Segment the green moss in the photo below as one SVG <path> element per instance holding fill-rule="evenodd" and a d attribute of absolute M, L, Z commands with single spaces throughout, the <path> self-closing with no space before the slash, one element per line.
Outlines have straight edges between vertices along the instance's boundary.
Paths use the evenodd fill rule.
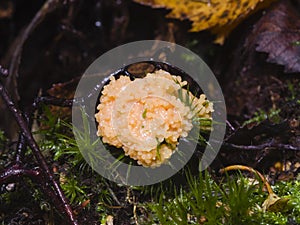
<path fill-rule="evenodd" d="M 253 117 L 243 123 L 243 126 L 254 123 L 258 123 L 258 124 L 268 119 L 269 120 L 274 123 L 276 124 L 280 122 L 281 120 L 281 118 L 279 114 L 282 111 L 279 109 L 275 109 L 271 108 L 268 112 L 264 111 L 265 110 L 260 109 L 256 112 L 254 113 Z"/>
<path fill-rule="evenodd" d="M 78 204 L 82 202 L 87 198 L 87 195 L 85 191 L 87 188 L 87 186 L 80 184 L 76 177 L 65 177 L 64 180 L 64 182 L 61 182 L 61 186 L 66 196 L 70 201 L 70 203 L 73 203 Z"/>
<path fill-rule="evenodd" d="M 254 184 L 252 182 L 240 175 L 236 177 L 228 177 L 221 183 L 215 182 L 209 174 L 206 172 L 196 177 L 188 175 L 188 187 L 179 191 L 174 191 L 174 197 L 168 197 L 163 191 L 158 198 L 154 200 L 146 205 L 151 212 L 151 217 L 148 224 L 158 223 L 161 224 L 172 224 L 176 225 L 185 224 L 229 224 L 233 225 L 246 224 L 288 224 L 288 221 L 292 221 L 295 224 L 299 223 L 300 206 L 300 186 L 298 181 L 294 182 L 280 182 L 274 186 L 275 191 L 280 195 L 287 195 L 290 197 L 289 206 L 282 212 L 263 212 L 261 206 L 268 194 L 262 191 L 262 182 L 260 185 Z"/>
<path fill-rule="evenodd" d="M 8 140 L 5 135 L 3 131 L 1 129 L 0 132 L 0 157 L 2 153 L 3 153 L 7 146 Z"/>
<path fill-rule="evenodd" d="M 254 184 L 240 173 L 236 176 L 224 176 L 222 183 L 217 181 L 206 171 L 195 176 L 190 173 L 182 175 L 187 182 L 181 185 L 176 184 L 170 180 L 150 186 L 135 188 L 134 192 L 140 197 L 136 202 L 137 212 L 137 218 L 141 220 L 139 224 L 206 224 L 210 225 L 227 224 L 231 225 L 248 224 L 300 224 L 300 181 L 278 182 L 273 186 L 275 193 L 279 196 L 289 196 L 288 206 L 280 212 L 263 212 L 262 205 L 268 195 L 262 189 L 262 184 Z M 54 126 L 54 129 L 47 129 L 37 132 L 40 136 L 39 142 L 45 152 L 48 148 L 47 160 L 58 163 L 60 168 L 64 169 L 64 173 L 58 172 L 60 177 L 65 176 L 60 181 L 63 190 L 73 205 L 77 205 L 88 199 L 93 203 L 86 210 L 99 216 L 99 221 L 109 215 L 114 215 L 120 208 L 116 210 L 108 207 L 119 204 L 112 192 L 116 193 L 118 198 L 126 200 L 126 194 L 123 187 L 109 183 L 96 173 L 92 173 L 90 168 L 85 161 L 79 150 L 78 145 L 92 151 L 96 144 L 91 142 L 89 136 L 90 131 L 84 111 L 82 116 L 84 129 L 80 132 L 69 123 L 62 121 L 58 118 L 48 118 L 52 116 L 46 109 L 47 116 L 42 117 L 48 122 L 47 126 Z M 257 113 L 257 122 L 280 112 L 275 111 L 267 113 L 262 111 Z M 9 205 L 11 192 L 2 196 L 2 201 Z M 76 142 L 73 135 L 74 130 L 81 139 Z M 44 199 L 38 194 L 35 202 L 40 202 Z M 4 134 L 0 132 L 0 142 L 5 140 Z M 125 200 L 120 200 L 123 205 L 130 204 Z M 113 166 L 117 166 L 119 161 L 117 160 Z"/>

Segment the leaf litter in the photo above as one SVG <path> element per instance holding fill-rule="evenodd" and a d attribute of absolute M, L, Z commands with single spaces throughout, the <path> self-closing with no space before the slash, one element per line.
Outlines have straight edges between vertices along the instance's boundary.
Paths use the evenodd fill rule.
<path fill-rule="evenodd" d="M 294 8 L 292 4 L 288 1 L 280 1 L 272 7 L 270 9 L 260 20 L 256 23 L 252 32 L 248 37 L 245 43 L 246 48 L 251 49 L 255 48 L 255 50 L 259 52 L 263 52 L 268 54 L 267 62 L 276 63 L 276 64 L 284 66 L 284 72 L 289 73 L 295 73 L 300 72 L 300 47 L 299 43 L 300 39 L 300 17 L 298 12 Z"/>
<path fill-rule="evenodd" d="M 222 44 L 224 43 L 225 39 L 236 26 L 240 24 L 245 18 L 258 11 L 269 6 L 274 0 L 229 0 L 227 1 L 219 0 L 208 1 L 190 0 L 135 0 L 133 1 L 156 8 L 166 8 L 172 10 L 165 16 L 168 18 L 173 18 L 183 20 L 189 19 L 192 23 L 192 27 L 189 32 L 197 32 L 205 30 L 209 30 L 216 35 L 215 43 Z"/>

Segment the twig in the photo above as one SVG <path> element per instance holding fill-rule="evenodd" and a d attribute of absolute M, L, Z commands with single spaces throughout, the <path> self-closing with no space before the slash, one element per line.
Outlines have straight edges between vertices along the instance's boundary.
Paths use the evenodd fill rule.
<path fill-rule="evenodd" d="M 26 145 L 27 147 L 26 142 L 26 140 L 23 133 L 22 132 L 19 136 L 19 138 L 17 146 L 16 154 L 15 161 L 16 159 L 16 164 L 21 165 L 23 163 L 23 159 L 25 155 Z"/>
<path fill-rule="evenodd" d="M 225 142 L 221 145 L 224 147 L 228 149 L 245 150 L 262 150 L 266 148 L 270 148 L 286 150 L 296 151 L 300 151 L 300 147 L 296 146 L 294 146 L 286 144 L 275 144 L 271 142 L 270 143 L 266 143 L 259 145 L 239 145 Z"/>
<path fill-rule="evenodd" d="M 26 41 L 30 35 L 41 22 L 45 19 L 48 14 L 52 12 L 61 5 L 63 4 L 63 0 L 47 0 L 36 14 L 27 27 L 22 30 L 15 39 L 9 48 L 8 52 L 2 61 L 8 68 L 10 76 L 4 81 L 4 85 L 9 91 L 13 100 L 17 103 L 20 99 L 18 91 L 18 84 L 17 80 L 23 47 Z M 7 118 L 4 122 L 4 126 L 12 126 L 8 128 L 9 134 L 15 132 L 14 128 L 16 124 L 10 124 L 6 123 L 12 118 Z M 0 106 L 0 111 L 5 111 L 1 105 Z M 8 75 L 7 70 L 4 74 Z"/>
<path fill-rule="evenodd" d="M 45 178 L 48 178 L 54 190 L 60 199 L 63 206 L 65 212 L 68 216 L 70 221 L 73 225 L 77 225 L 78 224 L 75 218 L 72 210 L 69 203 L 64 194 L 58 183 L 54 178 L 54 176 L 52 172 L 49 168 L 39 148 L 39 147 L 34 139 L 30 130 L 27 123 L 22 114 L 16 107 L 12 101 L 2 83 L 1 81 L 0 83 L 0 93 L 9 110 L 11 111 L 23 133 L 25 138 L 28 145 L 31 149 L 33 154 L 37 160 L 41 167 L 41 172 L 43 172 L 45 176 Z"/>
<path fill-rule="evenodd" d="M 8 75 L 8 70 L 4 68 L 0 65 L 0 76 L 7 77 Z"/>
<path fill-rule="evenodd" d="M 39 97 L 34 100 L 33 107 L 34 110 L 38 108 L 40 105 L 41 104 L 51 105 L 63 107 L 72 107 L 74 100 L 72 99 L 63 99 L 49 96 L 47 97 Z"/>
<path fill-rule="evenodd" d="M 24 176 L 28 176 L 29 177 L 34 178 L 40 175 L 40 171 L 35 169 L 25 169 L 17 165 L 15 165 L 7 169 L 2 172 L 1 171 L 0 178 L 0 183 L 2 183 L 6 181 L 10 180 L 16 177 Z"/>
<path fill-rule="evenodd" d="M 57 206 L 58 210 L 64 211 L 64 207 L 59 200 L 53 191 L 49 191 L 49 189 L 51 190 L 49 186 L 49 184 L 45 183 L 45 180 L 40 170 L 38 169 L 28 169 L 24 168 L 21 164 L 16 163 L 3 171 L 0 174 L 0 183 L 8 182 L 12 180 L 14 180 L 19 177 L 23 177 L 25 176 L 29 178 L 34 181 L 38 182 L 41 186 L 42 191 L 48 195 L 49 199 L 51 199 L 56 206 Z"/>
<path fill-rule="evenodd" d="M 47 0 L 41 8 L 36 14 L 29 24 L 21 34 L 15 39 L 19 41 L 14 50 L 9 68 L 10 76 L 11 74 L 13 80 L 17 77 L 23 46 L 24 44 L 32 32 L 45 18 L 47 14 L 48 14 L 57 8 L 59 4 L 60 0 Z"/>
<path fill-rule="evenodd" d="M 116 196 L 114 192 L 110 187 L 108 183 L 104 180 L 103 181 L 106 186 L 106 187 L 110 193 L 112 197 L 118 205 L 122 206 L 122 205 Z"/>
<path fill-rule="evenodd" d="M 231 130 L 234 131 L 235 131 L 235 129 L 232 125 L 227 119 L 226 122 L 226 123 Z"/>

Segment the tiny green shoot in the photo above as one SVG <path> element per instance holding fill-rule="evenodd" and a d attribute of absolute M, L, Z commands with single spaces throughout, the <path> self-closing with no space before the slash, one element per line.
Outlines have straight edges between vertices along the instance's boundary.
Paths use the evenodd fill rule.
<path fill-rule="evenodd" d="M 142 118 L 145 119 L 146 119 L 147 109 L 146 107 L 142 114 Z"/>
<path fill-rule="evenodd" d="M 265 110 L 260 109 L 256 112 L 254 113 L 253 117 L 248 120 L 245 121 L 242 126 L 244 126 L 255 123 L 260 123 L 268 119 L 274 123 L 279 123 L 281 119 L 279 115 L 279 113 L 282 111 L 279 109 L 274 109 L 272 108 L 268 111 L 270 112 L 263 111 Z"/>

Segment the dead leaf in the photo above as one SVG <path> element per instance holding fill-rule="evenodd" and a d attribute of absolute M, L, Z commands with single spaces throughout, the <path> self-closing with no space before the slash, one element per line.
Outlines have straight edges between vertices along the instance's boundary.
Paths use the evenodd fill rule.
<path fill-rule="evenodd" d="M 47 93 L 51 96 L 56 98 L 67 99 L 73 99 L 80 77 L 77 77 L 67 82 L 61 83 L 53 84 L 51 88 L 47 90 Z M 60 116 L 62 118 L 69 118 L 71 115 L 71 108 L 66 107 L 62 107 L 51 105 L 49 107 L 52 114 Z"/>
<path fill-rule="evenodd" d="M 48 94 L 52 96 L 57 98 L 72 99 L 74 96 L 74 94 L 80 78 L 78 77 L 75 78 L 69 81 L 62 83 L 53 84 L 51 88 L 48 90 L 47 91 Z"/>
<path fill-rule="evenodd" d="M 14 12 L 14 6 L 12 1 L 10 0 L 4 0 L 0 2 L 0 19 L 7 18 L 11 18 Z"/>
<path fill-rule="evenodd" d="M 273 63 L 279 64 L 284 66 L 284 72 L 289 73 L 293 73 L 300 72 L 300 43 L 299 45 L 300 37 L 300 17 L 298 13 L 294 8 L 289 1 L 282 0 L 276 4 L 258 21 L 253 30 L 251 35 L 250 35 L 244 45 L 248 48 L 255 48 L 259 52 L 263 52 L 268 54 L 267 61 Z"/>
<path fill-rule="evenodd" d="M 191 32 L 197 32 L 208 29 L 213 33 L 217 35 L 215 42 L 219 44 L 223 44 L 225 39 L 236 26 L 248 16 L 257 11 L 270 5 L 274 0 L 226 0 L 228 1 L 220 0 L 210 0 L 212 1 L 204 0 L 134 0 L 135 2 L 150 6 L 154 8 L 166 8 L 171 10 L 166 17 L 169 18 L 174 18 L 182 20 L 188 19 L 188 20 L 192 21 L 192 25 Z"/>

